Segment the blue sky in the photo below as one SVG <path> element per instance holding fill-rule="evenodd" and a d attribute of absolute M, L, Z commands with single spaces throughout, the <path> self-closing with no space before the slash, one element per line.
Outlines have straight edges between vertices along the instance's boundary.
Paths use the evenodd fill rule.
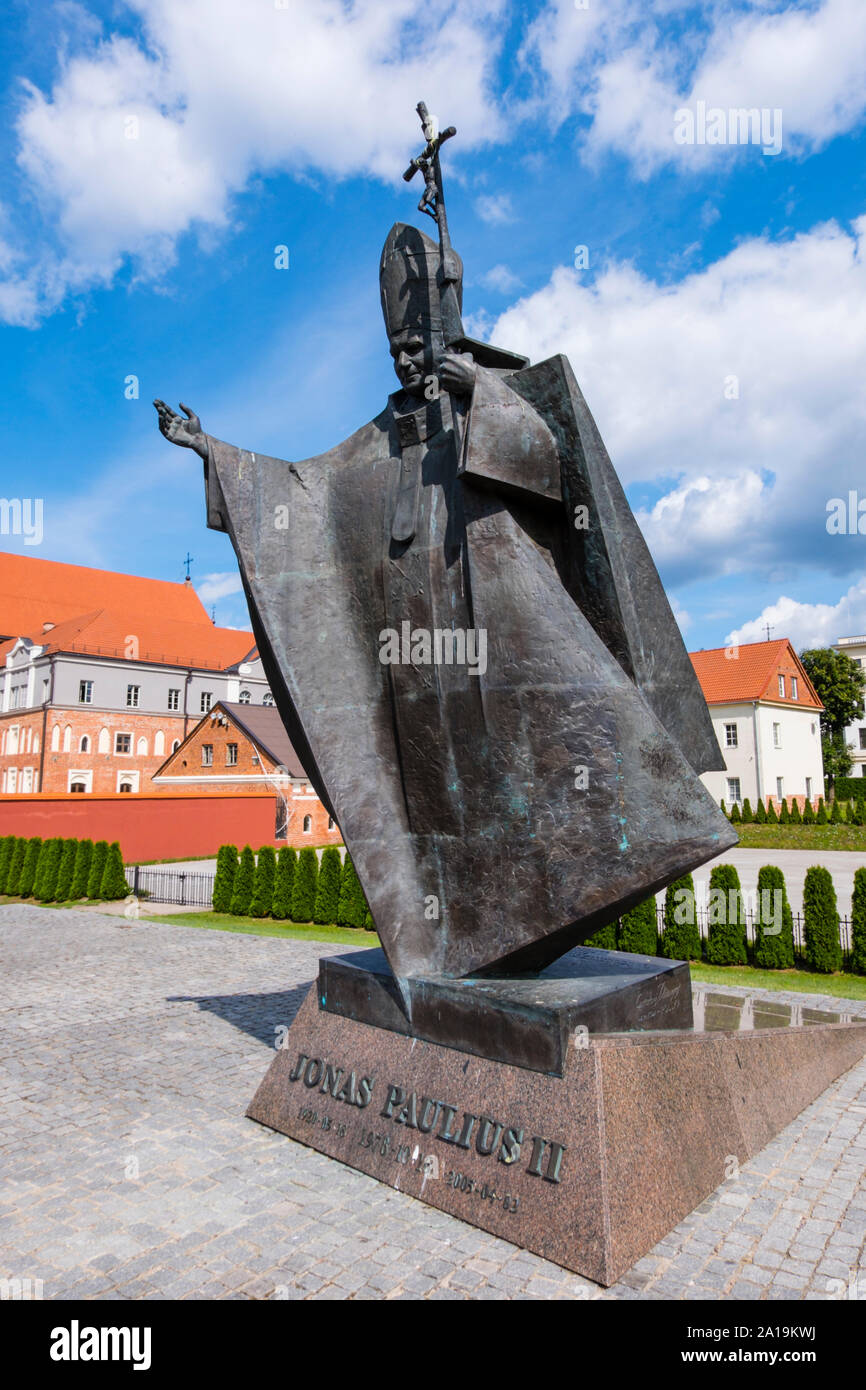
<path fill-rule="evenodd" d="M 422 221 L 401 172 L 420 145 L 416 100 L 459 130 L 445 152 L 449 218 L 465 267 L 464 307 L 471 329 L 534 359 L 567 352 L 653 552 L 691 649 L 762 636 L 764 623 L 803 646 L 866 630 L 866 536 L 827 534 L 827 502 L 856 488 L 866 500 L 866 7 L 861 0 L 604 0 L 509 3 L 504 0 L 354 0 L 144 0 L 46 5 L 6 4 L 0 108 L 0 350 L 7 415 L 0 492 L 44 501 L 42 545 L 2 534 L 0 546 L 48 558 L 179 579 L 189 549 L 197 588 L 222 624 L 248 624 L 229 541 L 205 528 L 200 460 L 158 435 L 151 398 L 190 402 L 211 434 L 291 460 L 328 448 L 379 411 L 394 383 L 378 303 L 378 251 L 394 219 Z M 755 107 L 782 124 L 779 154 L 749 143 L 677 144 L 675 112 Z M 289 246 L 290 269 L 275 269 L 274 247 Z M 575 247 L 588 248 L 589 266 L 575 268 Z M 128 377 L 138 378 L 138 398 L 124 394 Z"/>

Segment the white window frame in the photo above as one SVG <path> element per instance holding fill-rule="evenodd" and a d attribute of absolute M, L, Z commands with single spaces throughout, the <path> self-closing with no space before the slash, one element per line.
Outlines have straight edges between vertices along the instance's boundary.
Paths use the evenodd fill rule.
<path fill-rule="evenodd" d="M 776 798 L 781 804 L 784 800 L 784 779 L 781 777 L 776 777 Z"/>
<path fill-rule="evenodd" d="M 168 688 L 167 709 L 171 711 L 178 711 L 180 706 L 180 688 Z"/>
<path fill-rule="evenodd" d="M 92 794 L 93 774 L 92 770 L 69 771 L 67 781 L 67 794 L 71 794 L 71 789 L 74 782 L 80 782 L 84 784 L 85 788 L 85 794 Z"/>
<path fill-rule="evenodd" d="M 773 731 L 773 745 L 774 749 L 782 749 L 781 724 L 777 722 L 774 722 L 772 727 Z"/>
<path fill-rule="evenodd" d="M 127 684 L 126 705 L 127 708 L 140 708 L 140 700 L 141 686 L 134 684 Z"/>
<path fill-rule="evenodd" d="M 83 704 L 92 704 L 93 680 L 79 680 L 79 696 L 78 703 Z"/>
<path fill-rule="evenodd" d="M 792 699 L 796 701 L 798 698 L 798 677 L 791 677 L 792 691 Z"/>
<path fill-rule="evenodd" d="M 735 721 L 724 725 L 725 731 L 725 747 L 734 748 L 738 747 L 738 740 L 737 725 Z"/>
<path fill-rule="evenodd" d="M 113 744 L 114 750 L 114 756 L 129 757 L 134 756 L 133 748 L 134 746 L 134 736 L 132 731 L 124 731 L 115 731 Z M 125 737 L 129 738 L 130 744 L 129 749 L 124 751 L 117 748 L 117 740 L 121 737 Z"/>
<path fill-rule="evenodd" d="M 728 798 L 731 804 L 740 803 L 742 799 L 741 792 L 741 779 L 738 777 L 728 777 L 727 782 Z M 736 783 L 737 793 L 736 796 L 731 789 Z"/>
<path fill-rule="evenodd" d="M 200 713 L 209 713 L 213 702 L 213 691 L 202 691 L 200 698 Z"/>
<path fill-rule="evenodd" d="M 785 678 L 784 674 L 779 674 L 778 679 L 779 697 L 783 699 L 786 698 L 786 693 Z"/>

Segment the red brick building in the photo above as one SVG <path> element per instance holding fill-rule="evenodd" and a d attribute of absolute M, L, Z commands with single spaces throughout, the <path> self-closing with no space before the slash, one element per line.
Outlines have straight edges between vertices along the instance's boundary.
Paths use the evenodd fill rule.
<path fill-rule="evenodd" d="M 264 786 L 275 793 L 277 839 L 295 846 L 341 844 L 340 830 L 317 797 L 292 746 L 276 708 L 220 701 L 210 710 L 152 776 L 153 789 L 171 793 L 206 789 L 209 796 L 232 796 Z"/>

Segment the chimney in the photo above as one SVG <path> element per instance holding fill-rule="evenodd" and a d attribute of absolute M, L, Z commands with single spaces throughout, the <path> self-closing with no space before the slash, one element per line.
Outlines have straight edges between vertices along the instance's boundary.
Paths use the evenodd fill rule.
<path fill-rule="evenodd" d="M 54 622 L 50 621 L 44 621 L 42 627 L 43 633 L 46 633 L 54 628 L 55 626 Z"/>

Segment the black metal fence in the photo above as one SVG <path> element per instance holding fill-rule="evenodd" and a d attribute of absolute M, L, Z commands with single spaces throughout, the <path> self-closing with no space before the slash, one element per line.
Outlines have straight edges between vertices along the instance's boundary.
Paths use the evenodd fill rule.
<path fill-rule="evenodd" d="M 805 955 L 804 918 L 802 913 L 792 913 L 795 957 L 801 958 Z M 843 960 L 843 968 L 847 968 L 852 950 L 851 937 L 851 925 L 849 917 L 840 917 L 840 938 Z M 706 941 L 709 934 L 709 926 L 710 908 L 697 906 L 696 911 L 697 926 L 702 940 Z M 746 906 L 744 911 L 747 940 L 752 944 L 755 939 L 755 910 Z M 657 925 L 659 936 L 664 932 L 664 912 L 662 907 L 657 906 Z"/>
<path fill-rule="evenodd" d="M 126 866 L 125 873 L 132 893 L 143 901 L 207 908 L 211 907 L 215 874 L 211 872 L 194 872 L 166 867 Z"/>

